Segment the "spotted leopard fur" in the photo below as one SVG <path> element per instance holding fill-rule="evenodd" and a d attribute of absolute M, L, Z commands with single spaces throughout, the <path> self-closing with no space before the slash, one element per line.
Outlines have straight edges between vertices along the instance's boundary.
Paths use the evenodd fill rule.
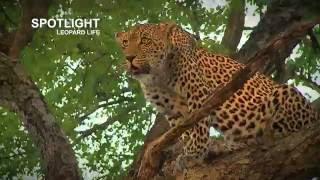
<path fill-rule="evenodd" d="M 126 67 L 128 74 L 139 81 L 146 99 L 160 112 L 165 114 L 171 126 L 175 126 L 191 113 L 202 107 L 208 96 L 217 86 L 227 84 L 235 72 L 244 67 L 244 65 L 226 56 L 214 54 L 205 49 L 198 47 L 194 37 L 175 24 L 171 23 L 162 23 L 158 24 L 150 24 L 138 25 L 125 32 L 116 33 L 116 38 L 126 58 Z M 245 83 L 243 88 L 239 90 L 209 116 L 200 121 L 191 129 L 185 132 L 181 138 L 184 144 L 184 156 L 193 156 L 200 159 L 206 155 L 208 149 L 209 131 L 210 126 L 221 132 L 226 142 L 217 152 L 231 151 L 245 147 L 250 144 L 254 143 L 257 138 L 267 132 L 283 135 L 296 131 L 310 124 L 318 118 L 318 113 L 313 109 L 308 101 L 293 87 L 286 85 L 279 85 L 264 75 L 257 73 Z"/>

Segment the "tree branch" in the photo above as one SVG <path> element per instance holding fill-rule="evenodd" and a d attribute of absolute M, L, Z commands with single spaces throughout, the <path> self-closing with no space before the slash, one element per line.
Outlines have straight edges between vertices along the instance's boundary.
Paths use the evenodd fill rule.
<path fill-rule="evenodd" d="M 183 175 L 191 180 L 204 179 L 225 180 L 237 179 L 256 180 L 279 180 L 288 179 L 293 180 L 310 179 L 320 176 L 320 165 L 319 167 L 320 158 L 319 154 L 320 136 L 319 132 L 320 128 L 319 123 L 318 123 L 308 129 L 304 129 L 285 138 L 278 138 L 277 140 L 270 143 L 261 144 L 258 146 L 253 146 L 244 150 L 218 157 L 204 167 L 194 167 L 188 170 L 187 174 Z M 176 179 L 183 179 L 182 174 L 178 174 Z M 171 175 L 166 174 L 166 178 Z"/>
<path fill-rule="evenodd" d="M 108 126 L 112 125 L 114 122 L 119 121 L 119 119 L 129 112 L 135 109 L 134 105 L 129 107 L 123 110 L 123 112 L 121 112 L 114 116 L 107 119 L 104 123 L 95 125 L 91 128 L 87 130 L 82 131 L 78 132 L 81 134 L 80 138 L 84 138 L 88 136 L 89 136 L 95 132 L 99 130 L 102 130 L 108 128 Z"/>
<path fill-rule="evenodd" d="M 31 20 L 36 17 L 38 18 L 47 16 L 49 6 L 51 2 L 51 0 L 26 0 L 22 1 L 22 16 L 21 21 L 20 21 L 18 30 L 15 35 L 14 40 L 9 50 L 9 54 L 8 55 L 14 60 L 19 57 L 20 52 L 32 39 L 34 31 L 31 26 Z"/>
<path fill-rule="evenodd" d="M 49 111 L 47 106 L 39 90 L 24 70 L 21 64 L 17 63 L 17 59 L 22 49 L 31 41 L 34 30 L 30 27 L 31 19 L 37 17 L 46 17 L 51 0 L 23 0 L 23 6 L 22 15 L 18 30 L 13 37 L 13 42 L 3 44 L 11 47 L 0 48 L 4 52 L 12 58 L 0 53 L 0 105 L 6 107 L 10 110 L 16 112 L 20 116 L 24 126 L 30 135 L 34 143 L 39 149 L 41 153 L 41 162 L 44 173 L 47 180 L 63 179 L 76 180 L 82 179 L 80 172 L 78 168 L 77 161 L 71 146 L 66 136 L 56 122 L 53 115 Z"/>
<path fill-rule="evenodd" d="M 298 29 L 300 24 L 301 28 L 299 38 L 293 38 L 288 42 L 287 46 L 280 49 L 276 49 L 270 53 L 270 62 L 282 61 L 291 54 L 292 50 L 315 24 L 319 23 L 319 11 L 316 9 L 320 8 L 320 4 L 314 1 L 310 0 L 303 1 L 297 0 L 286 0 L 282 1 L 272 0 L 269 5 L 265 14 L 256 27 L 252 32 L 247 42 L 243 45 L 239 51 L 234 57 L 236 59 L 240 62 L 244 63 L 256 52 L 263 48 L 264 43 L 265 44 L 282 32 L 286 31 L 287 28 L 293 25 L 297 26 Z M 273 72 L 276 67 L 282 67 L 280 66 L 274 66 L 271 68 L 262 68 L 262 72 Z M 305 25 L 309 23 L 310 27 Z M 280 72 L 282 71 L 280 68 Z"/>
<path fill-rule="evenodd" d="M 243 29 L 244 29 L 245 11 L 245 0 L 232 0 L 230 3 L 230 12 L 227 25 L 226 24 L 226 29 L 223 36 L 221 44 L 227 49 L 228 54 L 234 54 L 236 50 L 241 38 Z"/>
<path fill-rule="evenodd" d="M 254 27 L 244 26 L 243 30 L 247 30 L 251 31 L 254 30 Z"/>
<path fill-rule="evenodd" d="M 128 174 L 127 179 L 129 179 L 135 176 L 138 172 L 138 168 L 135 168 L 139 166 L 140 166 L 142 159 L 146 149 L 147 148 L 149 143 L 153 141 L 162 135 L 167 131 L 170 129 L 169 124 L 164 116 L 158 113 L 155 120 L 154 124 L 152 127 L 148 132 L 144 141 L 144 145 L 140 151 L 139 152 L 131 166 L 131 167 Z"/>
<path fill-rule="evenodd" d="M 20 63 L 16 63 L 0 52 L 0 105 L 6 107 L 10 110 L 15 112 L 20 116 L 24 126 L 30 135 L 36 146 L 40 149 L 43 168 L 45 172 L 45 179 L 50 180 L 61 179 L 80 180 L 81 176 L 77 165 L 77 161 L 71 146 L 66 136 L 56 122 L 54 116 L 49 111 L 48 107 L 43 98 L 39 90 L 28 75 L 27 76 Z"/>
<path fill-rule="evenodd" d="M 315 52 L 319 52 L 320 50 L 320 46 L 319 42 L 312 29 L 310 29 L 308 33 L 308 34 L 310 37 L 311 42 L 312 46 L 312 48 L 313 48 Z"/>
<path fill-rule="evenodd" d="M 128 101 L 132 99 L 133 98 L 128 97 L 124 97 L 122 98 L 117 99 L 119 100 L 115 100 L 113 101 L 100 104 L 90 110 L 86 113 L 78 117 L 79 121 L 79 122 L 83 122 L 86 119 L 92 114 L 98 110 L 98 109 L 108 107 L 108 106 L 117 104 L 122 103 L 125 101 Z"/>

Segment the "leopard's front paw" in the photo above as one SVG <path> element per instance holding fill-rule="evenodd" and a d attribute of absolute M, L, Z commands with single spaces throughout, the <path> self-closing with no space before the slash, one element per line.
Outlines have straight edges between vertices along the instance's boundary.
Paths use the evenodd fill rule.
<path fill-rule="evenodd" d="M 203 158 L 199 158 L 198 156 L 192 155 L 186 155 L 180 154 L 177 158 L 175 162 L 175 165 L 176 171 L 182 172 L 186 169 L 196 166 L 202 166 L 203 164 Z"/>
<path fill-rule="evenodd" d="M 181 172 L 183 172 L 184 169 L 186 169 L 185 160 L 184 155 L 180 154 L 176 159 L 175 163 L 175 167 L 176 171 Z"/>

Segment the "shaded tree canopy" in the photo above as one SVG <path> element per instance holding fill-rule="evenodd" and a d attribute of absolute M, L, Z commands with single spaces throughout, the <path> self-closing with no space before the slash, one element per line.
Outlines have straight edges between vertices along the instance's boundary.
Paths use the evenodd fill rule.
<path fill-rule="evenodd" d="M 110 179 L 122 179 L 135 173 L 147 143 L 167 130 L 168 126 L 160 117 L 156 119 L 156 112 L 144 99 L 137 82 L 126 76 L 122 66 L 123 56 L 114 39 L 114 33 L 125 30 L 137 23 L 169 21 L 174 21 L 193 34 L 201 38 L 199 44 L 213 52 L 227 54 L 244 63 L 266 47 L 270 41 L 291 28 L 297 27 L 296 33 L 285 41 L 286 45 L 271 49 L 266 56 L 266 63 L 258 69 L 271 76 L 278 82 L 287 82 L 296 86 L 311 101 L 319 107 L 319 55 L 320 51 L 319 40 L 320 36 L 319 17 L 320 2 L 308 0 L 303 2 L 297 0 L 271 1 L 245 0 L 229 0 L 216 2 L 208 0 L 187 0 L 177 1 L 159 0 L 155 1 L 145 0 L 90 1 L 84 0 L 63 1 L 19 0 L 1 0 L 0 5 L 0 52 L 1 50 L 0 62 L 13 61 L 9 63 L 0 63 L 0 145 L 0 179 L 23 178 L 27 176 L 48 178 L 48 172 L 55 172 L 50 168 L 55 162 L 45 157 L 61 157 L 58 145 L 53 154 L 45 155 L 47 145 L 62 141 L 64 151 L 72 155 L 61 159 L 61 163 L 71 170 L 60 174 L 74 174 L 73 179 Z M 65 18 L 100 18 L 99 24 L 100 35 L 58 35 L 55 28 L 46 27 L 35 30 L 30 27 L 32 17 Z M 16 86 L 2 82 L 14 82 L 22 88 L 33 89 L 29 94 L 22 91 L 7 90 Z M 32 106 L 32 97 L 40 101 L 36 104 L 46 109 L 45 113 Z M 36 118 L 44 120 L 37 124 Z M 19 106 L 20 97 L 24 98 Z M 39 136 L 39 132 L 43 132 L 43 136 Z M 47 134 L 54 132 L 52 136 Z"/>

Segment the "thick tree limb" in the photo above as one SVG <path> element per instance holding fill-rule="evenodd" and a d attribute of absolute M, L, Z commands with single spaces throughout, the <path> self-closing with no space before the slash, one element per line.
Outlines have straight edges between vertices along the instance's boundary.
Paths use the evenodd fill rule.
<path fill-rule="evenodd" d="M 259 50 L 263 48 L 265 44 L 275 37 L 279 34 L 285 31 L 293 24 L 299 25 L 301 23 L 305 23 L 305 21 L 310 21 L 314 19 L 318 19 L 320 14 L 317 8 L 320 8 L 320 4 L 312 0 L 301 1 L 299 0 L 286 0 L 280 1 L 276 0 L 272 0 L 269 5 L 265 14 L 256 27 L 255 27 L 246 43 L 242 46 L 240 50 L 235 57 L 241 62 L 244 63 Z M 294 47 L 299 41 L 299 38 L 296 43 L 290 41 L 289 45 Z M 290 48 L 289 55 L 291 52 L 291 48 L 287 47 L 283 47 L 283 51 Z M 284 56 L 287 57 L 288 55 Z"/>
<path fill-rule="evenodd" d="M 55 121 L 54 117 L 49 111 L 47 106 L 39 90 L 25 72 L 21 64 L 17 63 L 17 59 L 21 51 L 32 39 L 34 31 L 31 27 L 31 19 L 35 17 L 46 17 L 51 0 L 24 0 L 22 3 L 22 15 L 18 30 L 17 32 L 13 34 L 13 38 L 1 37 L 0 38 L 11 42 L 0 44 L 8 47 L 1 46 L 0 50 L 12 57 L 10 58 L 0 52 L 0 105 L 6 107 L 11 111 L 15 112 L 20 116 L 24 126 L 30 135 L 34 143 L 39 149 L 41 153 L 41 161 L 44 171 L 45 179 L 49 180 L 62 179 L 75 180 L 82 179 L 77 163 L 76 157 L 68 140 L 62 130 Z"/>
<path fill-rule="evenodd" d="M 281 60 L 286 58 L 291 54 L 292 50 L 301 40 L 315 24 L 319 23 L 320 12 L 316 9 L 320 9 L 320 3 L 310 0 L 303 1 L 295 0 L 287 0 L 281 1 L 273 0 L 269 5 L 266 12 L 264 16 L 252 32 L 247 42 L 243 45 L 239 51 L 234 57 L 240 62 L 245 63 L 256 52 L 263 48 L 264 45 L 279 34 L 285 31 L 288 27 L 293 26 L 297 26 L 301 25 L 301 29 L 299 33 L 304 36 L 299 37 L 301 38 L 293 38 L 287 42 L 287 46 L 275 50 L 269 54 L 269 62 L 275 62 L 274 66 L 267 63 L 265 67 L 261 67 L 260 71 L 266 74 L 270 74 L 276 70 L 280 73 L 284 71 L 284 65 L 276 62 L 285 62 Z M 307 23 L 311 26 L 306 26 Z"/>
<path fill-rule="evenodd" d="M 267 143 L 263 145 L 251 147 L 235 153 L 216 158 L 216 159 L 208 164 L 204 167 L 194 167 L 189 170 L 186 176 L 190 180 L 206 179 L 223 180 L 239 179 L 254 180 L 281 180 L 288 179 L 293 180 L 312 179 L 312 177 L 320 177 L 320 164 L 319 166 L 320 158 L 319 154 L 320 148 L 320 128 L 319 124 L 315 124 L 312 128 L 303 130 L 283 139 L 279 139 L 272 143 Z M 176 179 L 178 180 L 183 179 L 181 173 Z M 171 176 L 167 174 L 166 176 Z"/>
<path fill-rule="evenodd" d="M 41 93 L 32 81 L 26 74 L 20 63 L 15 63 L 4 54 L 0 53 L 0 105 L 5 107 L 12 111 L 16 112 L 20 116 L 24 126 L 28 131 L 36 146 L 40 149 L 43 168 L 45 172 L 45 179 L 50 180 L 62 179 L 75 180 L 82 179 L 77 165 L 77 161 L 71 146 L 66 136 L 56 122 L 53 115 L 50 113 Z"/>
<path fill-rule="evenodd" d="M 136 176 L 138 172 L 138 168 L 135 168 L 139 166 L 140 166 L 143 156 L 147 147 L 149 143 L 153 141 L 170 129 L 169 124 L 163 115 L 162 115 L 158 113 L 156 117 L 155 122 L 151 129 L 150 129 L 146 135 L 145 142 L 144 140 L 144 145 L 140 151 L 139 152 L 131 166 L 130 171 L 129 169 L 128 177 L 125 179 L 129 179 L 134 178 L 135 174 Z"/>
<path fill-rule="evenodd" d="M 228 53 L 234 53 L 236 50 L 241 38 L 243 29 L 244 29 L 245 11 L 245 1 L 243 0 L 232 0 L 230 3 L 230 13 L 228 19 L 228 20 L 224 34 L 221 44 L 226 48 Z"/>
<path fill-rule="evenodd" d="M 13 59 L 14 59 L 18 58 L 22 49 L 32 40 L 33 34 L 35 30 L 31 28 L 31 22 L 32 18 L 36 17 L 38 18 L 47 16 L 48 10 L 51 0 L 23 0 L 22 3 L 22 17 L 20 22 L 19 25 L 18 31 L 15 33 L 14 40 L 9 50 L 9 56 Z"/>
<path fill-rule="evenodd" d="M 291 33 L 290 38 L 286 39 L 286 42 L 287 46 L 280 47 L 277 49 L 273 49 L 266 57 L 266 59 L 270 62 L 265 64 L 265 66 L 260 67 L 259 71 L 264 73 L 266 74 L 270 74 L 272 73 L 274 69 L 273 68 L 277 67 L 277 69 L 278 73 L 282 73 L 285 72 L 285 64 L 284 59 L 290 55 L 292 50 L 297 43 L 301 41 L 302 37 L 303 39 L 308 32 L 310 28 L 311 29 L 316 25 L 320 23 L 320 15 L 319 17 L 312 20 L 306 20 L 303 22 L 295 23 L 286 28 L 293 30 L 292 31 L 292 35 Z"/>

